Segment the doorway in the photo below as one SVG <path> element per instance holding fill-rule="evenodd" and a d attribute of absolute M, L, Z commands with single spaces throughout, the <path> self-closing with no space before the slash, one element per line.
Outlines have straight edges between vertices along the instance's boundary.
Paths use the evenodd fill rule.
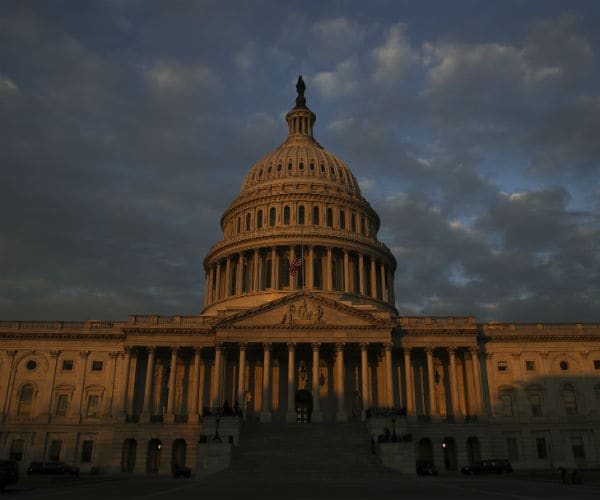
<path fill-rule="evenodd" d="M 157 473 L 159 472 L 162 443 L 159 439 L 153 439 L 148 442 L 147 459 L 147 473 Z"/>
<path fill-rule="evenodd" d="M 457 459 L 456 446 L 454 438 L 450 437 L 446 437 L 442 443 L 445 468 L 448 471 L 453 471 L 457 470 Z"/>
<path fill-rule="evenodd" d="M 312 406 L 312 395 L 307 389 L 301 389 L 296 392 L 295 402 L 297 415 L 297 423 L 302 424 L 306 424 L 311 422 Z"/>

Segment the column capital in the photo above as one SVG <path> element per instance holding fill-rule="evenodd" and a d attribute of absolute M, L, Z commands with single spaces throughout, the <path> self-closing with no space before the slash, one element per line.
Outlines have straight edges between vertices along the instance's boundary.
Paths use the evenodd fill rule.
<path fill-rule="evenodd" d="M 366 349 L 369 347 L 370 343 L 366 342 L 361 342 L 360 344 L 361 350 Z"/>
<path fill-rule="evenodd" d="M 289 342 L 285 345 L 287 345 L 288 351 L 292 351 L 295 350 L 296 344 L 295 342 Z"/>
<path fill-rule="evenodd" d="M 335 350 L 338 351 L 343 351 L 345 347 L 345 343 L 341 342 L 337 343 L 335 343 Z"/>
<path fill-rule="evenodd" d="M 406 356 L 407 353 L 410 357 L 410 355 L 412 348 L 408 347 L 403 347 L 403 350 Z"/>
<path fill-rule="evenodd" d="M 6 350 L 6 353 L 9 358 L 13 358 L 16 354 L 19 351 L 15 350 Z"/>
<path fill-rule="evenodd" d="M 320 349 L 321 343 L 317 342 L 312 342 L 311 345 L 313 351 L 318 351 Z"/>
<path fill-rule="evenodd" d="M 221 351 L 223 348 L 223 343 L 221 342 L 216 342 L 214 346 L 215 350 L 217 351 Z"/>
<path fill-rule="evenodd" d="M 477 354 L 480 350 L 479 346 L 470 346 L 469 348 L 469 352 L 471 352 L 473 354 L 477 355 Z"/>
<path fill-rule="evenodd" d="M 200 356 L 202 352 L 202 350 L 204 348 L 197 346 L 195 346 L 194 345 L 193 350 L 196 355 L 197 352 Z"/>
<path fill-rule="evenodd" d="M 121 352 L 119 351 L 113 351 L 109 353 L 109 357 L 113 359 L 114 359 L 118 358 L 121 354 Z"/>
<path fill-rule="evenodd" d="M 171 356 L 175 355 L 175 356 L 177 355 L 180 348 L 180 346 L 171 346 L 170 348 Z"/>
<path fill-rule="evenodd" d="M 156 350 L 156 346 L 146 346 L 146 349 L 149 354 L 152 353 L 154 353 Z"/>
<path fill-rule="evenodd" d="M 428 347 L 424 347 L 426 348 L 424 349 L 427 354 L 432 354 L 435 348 L 430 346 L 426 346 Z"/>
<path fill-rule="evenodd" d="M 239 350 L 246 350 L 248 346 L 248 343 L 246 342 L 239 342 L 238 344 Z"/>
<path fill-rule="evenodd" d="M 387 351 L 391 351 L 391 350 L 393 347 L 393 342 L 384 342 L 383 345 L 384 350 Z"/>
<path fill-rule="evenodd" d="M 263 345 L 264 350 L 271 350 L 272 347 L 272 343 L 270 342 L 264 342 Z"/>
<path fill-rule="evenodd" d="M 454 355 L 458 349 L 457 346 L 449 346 L 446 348 L 449 354 Z"/>

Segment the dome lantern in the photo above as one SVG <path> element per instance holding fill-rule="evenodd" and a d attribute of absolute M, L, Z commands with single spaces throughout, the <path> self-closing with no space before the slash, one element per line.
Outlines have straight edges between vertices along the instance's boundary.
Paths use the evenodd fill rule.
<path fill-rule="evenodd" d="M 296 89 L 298 94 L 295 107 L 285 116 L 288 124 L 288 140 L 299 139 L 307 139 L 314 140 L 313 135 L 313 126 L 316 120 L 316 116 L 306 105 L 306 99 L 304 96 L 306 86 L 300 74 L 296 85 Z"/>

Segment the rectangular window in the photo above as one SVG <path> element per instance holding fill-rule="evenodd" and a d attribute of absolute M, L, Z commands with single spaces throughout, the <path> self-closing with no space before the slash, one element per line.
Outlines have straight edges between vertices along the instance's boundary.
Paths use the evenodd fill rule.
<path fill-rule="evenodd" d="M 346 226 L 345 212 L 344 210 L 340 210 L 339 217 L 340 228 L 345 230 Z"/>
<path fill-rule="evenodd" d="M 594 360 L 594 369 L 599 370 L 600 370 L 600 360 Z"/>
<path fill-rule="evenodd" d="M 84 440 L 82 443 L 82 447 L 81 462 L 88 463 L 92 462 L 93 441 L 91 440 Z"/>
<path fill-rule="evenodd" d="M 73 370 L 74 363 L 73 360 L 63 360 L 62 366 L 62 370 L 65 371 L 69 371 Z"/>
<path fill-rule="evenodd" d="M 57 398 L 56 410 L 55 414 L 58 416 L 65 416 L 67 413 L 68 406 L 69 400 L 69 395 L 67 394 L 59 394 Z"/>
<path fill-rule="evenodd" d="M 529 371 L 533 371 L 536 369 L 534 360 L 526 360 L 525 362 L 526 370 Z"/>
<path fill-rule="evenodd" d="M 98 415 L 99 397 L 98 395 L 90 395 L 88 396 L 87 405 L 87 417 L 97 417 Z"/>
<path fill-rule="evenodd" d="M 571 439 L 573 458 L 577 458 L 584 459 L 585 457 L 585 452 L 583 440 L 582 436 L 573 436 Z"/>
<path fill-rule="evenodd" d="M 531 406 L 531 415 L 535 417 L 542 416 L 542 410 L 541 399 L 540 394 L 532 393 L 527 396 L 529 402 Z"/>
<path fill-rule="evenodd" d="M 512 461 L 518 461 L 519 459 L 519 454 L 518 443 L 517 438 L 512 437 L 506 439 L 508 459 Z"/>
<path fill-rule="evenodd" d="M 61 440 L 52 440 L 50 444 L 49 455 L 49 460 L 52 461 L 60 461 L 60 456 L 61 452 L 62 442 Z"/>
<path fill-rule="evenodd" d="M 102 371 L 103 367 L 103 361 L 95 360 L 93 360 L 92 363 L 92 371 Z"/>
<path fill-rule="evenodd" d="M 547 451 L 546 442 L 545 438 L 541 437 L 543 438 L 536 438 L 536 442 L 537 458 L 540 459 L 547 459 Z"/>
<path fill-rule="evenodd" d="M 497 365 L 498 369 L 498 371 L 507 371 L 508 367 L 508 365 L 507 361 L 498 361 Z"/>
<path fill-rule="evenodd" d="M 24 439 L 16 439 L 12 440 L 9 455 L 9 459 L 15 460 L 17 461 L 21 461 L 23 457 L 24 445 Z"/>

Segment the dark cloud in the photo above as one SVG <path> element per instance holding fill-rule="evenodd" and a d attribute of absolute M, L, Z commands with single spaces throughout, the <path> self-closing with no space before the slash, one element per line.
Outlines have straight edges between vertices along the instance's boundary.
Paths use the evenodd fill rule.
<path fill-rule="evenodd" d="M 408 314 L 476 315 L 481 320 L 598 321 L 600 233 L 598 43 L 592 20 L 598 18 L 596 6 L 578 4 L 566 14 L 559 8 L 530 8 L 520 21 L 500 30 L 492 16 L 478 16 L 459 4 L 454 31 L 431 20 L 427 7 L 378 4 L 366 10 L 360 3 L 316 3 L 318 10 L 277 2 L 178 2 L 175 9 L 158 2 L 67 2 L 5 2 L 0 9 L 0 155 L 4 191 L 0 201 L 0 316 L 4 318 L 122 318 L 131 313 L 195 314 L 202 309 L 203 280 L 202 261 L 209 248 L 220 239 L 219 216 L 237 194 L 249 167 L 285 139 L 284 115 L 294 104 L 293 86 L 299 72 L 305 75 L 309 105 L 317 114 L 318 141 L 349 164 L 382 220 L 381 237 L 399 258 L 396 285 L 399 311 Z M 511 15 L 499 8 L 498 16 L 510 21 Z M 471 28 L 475 21 L 488 25 Z"/>

